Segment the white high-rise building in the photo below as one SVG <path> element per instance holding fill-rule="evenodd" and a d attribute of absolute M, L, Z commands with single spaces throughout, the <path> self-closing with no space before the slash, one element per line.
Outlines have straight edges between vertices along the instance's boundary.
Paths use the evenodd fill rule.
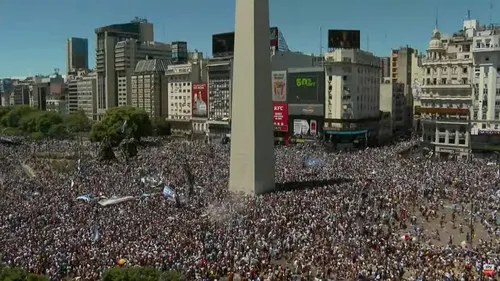
<path fill-rule="evenodd" d="M 325 54 L 325 78 L 326 82 L 325 97 L 325 131 L 329 134 L 335 134 L 336 131 L 349 130 L 368 130 L 375 135 L 378 130 L 379 104 L 380 94 L 380 59 L 371 53 L 360 50 L 348 49 L 338 49 L 333 52 Z M 367 122 L 357 122 L 364 119 Z"/>
<path fill-rule="evenodd" d="M 470 136 L 469 132 L 470 118 L 470 108 L 472 104 L 473 78 L 472 38 L 468 32 L 461 31 L 453 34 L 453 36 L 441 36 L 439 30 L 435 27 L 430 41 L 426 56 L 422 59 L 423 77 L 421 100 L 421 107 L 415 109 L 421 116 L 421 124 L 424 143 L 440 157 L 467 158 L 469 154 Z"/>
<path fill-rule="evenodd" d="M 500 26 L 487 26 L 478 27 L 479 23 L 477 21 L 469 20 L 477 25 L 468 24 L 463 26 L 468 28 L 474 33 L 472 48 L 474 63 L 474 74 L 473 81 L 474 85 L 472 134 L 500 134 Z"/>

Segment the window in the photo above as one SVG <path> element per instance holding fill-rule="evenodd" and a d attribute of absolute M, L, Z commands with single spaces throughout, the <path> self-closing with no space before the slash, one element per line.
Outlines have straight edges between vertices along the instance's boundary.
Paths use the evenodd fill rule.
<path fill-rule="evenodd" d="M 345 74 L 343 77 L 343 81 L 347 81 L 347 76 Z"/>
<path fill-rule="evenodd" d="M 463 71 L 464 74 L 468 72 L 468 68 L 466 66 L 465 68 L 464 66 Z"/>
<path fill-rule="evenodd" d="M 485 57 L 485 61 L 489 61 L 489 57 Z"/>

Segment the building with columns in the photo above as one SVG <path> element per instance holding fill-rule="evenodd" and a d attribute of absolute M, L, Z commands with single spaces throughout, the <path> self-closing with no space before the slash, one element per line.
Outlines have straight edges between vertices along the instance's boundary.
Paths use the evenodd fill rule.
<path fill-rule="evenodd" d="M 433 32 L 426 55 L 422 60 L 423 81 L 421 97 L 421 107 L 415 109 L 420 116 L 423 134 L 422 138 L 425 144 L 440 157 L 447 158 L 467 158 L 470 153 L 470 112 L 472 104 L 473 81 L 473 71 L 472 38 L 464 31 L 455 32 L 451 37 L 442 38 L 440 32 L 436 27 Z"/>

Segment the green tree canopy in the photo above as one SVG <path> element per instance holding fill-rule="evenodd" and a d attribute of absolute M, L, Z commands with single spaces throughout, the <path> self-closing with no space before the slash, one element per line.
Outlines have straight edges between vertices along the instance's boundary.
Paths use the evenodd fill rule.
<path fill-rule="evenodd" d="M 84 111 L 80 110 L 79 111 L 71 113 L 70 114 L 66 116 L 65 121 L 67 128 L 68 131 L 72 133 L 77 133 L 86 132 L 90 131 L 91 127 L 91 122 L 87 116 L 86 115 Z"/>
<path fill-rule="evenodd" d="M 148 115 L 144 110 L 138 108 L 128 107 L 113 107 L 115 108 L 108 109 L 100 122 L 95 123 L 92 127 L 90 138 L 91 141 L 103 141 L 106 137 L 113 146 L 117 146 L 122 140 L 128 136 L 132 137 L 139 141 L 141 137 L 143 137 L 151 135 L 152 129 L 152 125 Z M 123 125 L 126 120 L 126 126 Z"/>
<path fill-rule="evenodd" d="M 25 280 L 32 281 L 49 281 L 49 277 L 29 273 L 26 271 L 22 269 L 18 268 L 11 268 L 0 265 L 0 280 L 5 281 L 27 281 Z"/>
<path fill-rule="evenodd" d="M 171 135 L 171 127 L 170 123 L 166 122 L 167 121 L 163 118 L 155 118 L 152 122 L 153 129 L 156 135 L 159 136 L 167 136 Z"/>

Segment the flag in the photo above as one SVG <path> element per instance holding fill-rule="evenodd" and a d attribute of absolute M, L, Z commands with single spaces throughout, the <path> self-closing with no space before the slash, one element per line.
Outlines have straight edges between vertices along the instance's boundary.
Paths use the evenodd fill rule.
<path fill-rule="evenodd" d="M 81 169 L 81 159 L 78 159 L 77 164 L 77 169 L 79 173 Z"/>
<path fill-rule="evenodd" d="M 92 228 L 92 230 L 91 241 L 95 243 L 96 242 L 100 239 L 100 235 L 99 226 L 96 222 Z"/>
<path fill-rule="evenodd" d="M 75 199 L 79 200 L 83 200 L 87 202 L 91 201 L 92 199 L 91 195 L 82 195 L 80 196 L 79 196 Z"/>
<path fill-rule="evenodd" d="M 121 132 L 124 133 L 125 133 L 125 132 L 127 128 L 127 120 L 125 120 L 122 125 L 121 128 Z"/>
<path fill-rule="evenodd" d="M 165 199 L 175 199 L 175 192 L 170 186 L 166 185 L 165 185 L 163 189 L 162 194 Z"/>

